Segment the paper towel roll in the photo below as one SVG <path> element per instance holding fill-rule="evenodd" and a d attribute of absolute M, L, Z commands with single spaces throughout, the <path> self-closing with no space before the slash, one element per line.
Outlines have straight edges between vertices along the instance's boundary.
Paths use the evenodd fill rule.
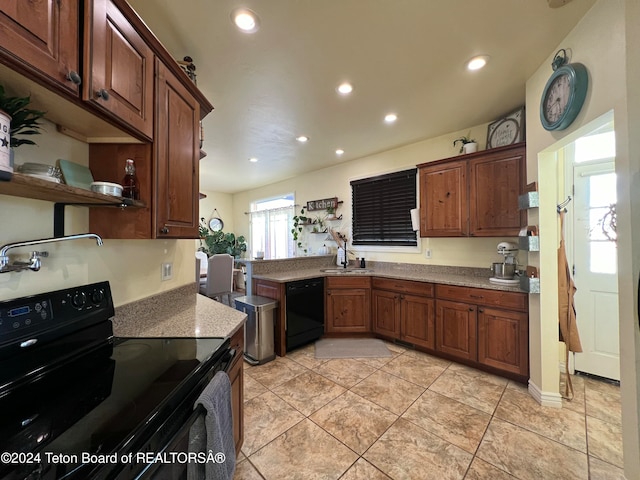
<path fill-rule="evenodd" d="M 420 229 L 420 212 L 419 208 L 415 208 L 410 210 L 411 217 L 412 227 L 414 231 L 419 231 Z"/>

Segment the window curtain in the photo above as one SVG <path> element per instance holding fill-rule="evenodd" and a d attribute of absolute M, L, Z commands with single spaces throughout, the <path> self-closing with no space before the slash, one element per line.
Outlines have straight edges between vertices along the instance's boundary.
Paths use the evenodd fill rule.
<path fill-rule="evenodd" d="M 250 219 L 251 258 L 255 258 L 258 251 L 263 251 L 265 259 L 288 258 L 295 256 L 293 241 L 290 232 L 291 226 L 293 222 L 294 208 L 293 206 L 250 212 L 251 220 Z"/>

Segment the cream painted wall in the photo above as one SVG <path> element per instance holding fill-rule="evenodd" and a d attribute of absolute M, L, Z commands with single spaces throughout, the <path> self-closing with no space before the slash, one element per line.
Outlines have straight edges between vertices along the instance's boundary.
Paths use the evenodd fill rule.
<path fill-rule="evenodd" d="M 104 240 L 104 247 L 98 247 L 94 241 L 83 239 L 39 246 L 36 250 L 47 250 L 50 256 L 43 259 L 43 266 L 39 272 L 28 271 L 0 274 L 0 300 L 7 299 L 105 280 L 110 281 L 115 304 L 120 305 L 164 291 L 194 282 L 195 278 L 194 242 L 190 240 Z M 0 245 L 13 242 L 53 237 L 53 203 L 49 202 L 0 195 Z M 16 150 L 16 165 L 29 161 L 53 164 L 59 157 L 85 165 L 88 165 L 88 148 L 86 144 L 57 133 L 54 125 L 46 121 L 45 133 L 33 138 L 39 146 L 22 146 Z M 88 232 L 88 207 L 66 207 L 65 235 Z M 173 262 L 173 279 L 161 283 L 161 266 L 163 262 Z M 9 252 L 27 258 L 30 248 L 21 248 Z"/>
<path fill-rule="evenodd" d="M 260 188 L 235 194 L 233 198 L 234 219 L 239 234 L 249 235 L 249 220 L 243 212 L 248 211 L 251 202 L 291 192 L 295 193 L 296 204 L 303 206 L 310 200 L 337 197 L 342 202 L 336 213 L 344 215 L 342 222 L 332 222 L 331 226 L 341 232 L 350 234 L 351 216 L 351 195 L 350 180 L 358 179 L 410 168 L 418 164 L 458 155 L 458 149 L 452 146 L 453 140 L 472 131 L 470 136 L 478 141 L 480 149 L 485 149 L 487 123 L 439 137 L 401 147 L 313 172 Z M 354 254 L 372 260 L 424 264 L 481 267 L 489 268 L 490 263 L 501 259 L 496 252 L 497 243 L 510 238 L 432 238 L 422 239 L 418 248 L 410 249 L 391 248 L 383 249 L 369 249 L 354 247 Z M 303 239 L 315 254 L 325 242 L 335 253 L 336 246 L 335 242 L 325 240 L 326 236 L 306 233 Z M 424 253 L 425 248 L 432 249 L 432 260 L 426 259 Z M 522 251 L 519 257 L 520 263 L 526 263 L 526 256 Z"/>
<path fill-rule="evenodd" d="M 199 207 L 200 217 L 205 219 L 207 226 L 209 221 L 212 216 L 218 216 L 223 220 L 224 226 L 223 231 L 226 233 L 234 233 L 235 223 L 233 213 L 233 198 L 231 194 L 207 191 L 202 191 L 207 197 L 200 200 Z M 217 209 L 218 215 L 214 215 L 214 209 Z"/>
<path fill-rule="evenodd" d="M 628 478 L 640 478 L 639 388 L 638 377 L 640 346 L 637 323 L 636 288 L 640 263 L 640 200 L 637 192 L 640 188 L 640 140 L 629 132 L 640 129 L 640 107 L 637 100 L 640 95 L 640 63 L 635 53 L 640 37 L 638 33 L 640 9 L 636 0 L 599 0 L 557 48 L 571 48 L 573 62 L 581 62 L 588 67 L 590 84 L 585 106 L 574 123 L 566 131 L 551 133 L 542 129 L 538 120 L 539 99 L 551 71 L 549 67 L 554 51 L 527 83 L 527 149 L 529 181 L 538 180 L 540 193 L 540 211 L 530 215 L 530 223 L 539 222 L 541 234 L 541 253 L 530 255 L 530 263 L 539 265 L 541 278 L 541 294 L 530 296 L 531 381 L 544 393 L 554 394 L 558 392 L 557 264 L 556 255 L 559 233 L 555 202 L 562 200 L 555 177 L 558 150 L 589 130 L 589 123 L 612 110 L 614 114 L 616 137 L 616 169 L 618 176 L 618 219 L 619 285 L 622 393 L 623 399 L 623 437 L 625 457 L 625 473 Z M 627 75 L 626 65 L 632 69 L 633 75 Z"/>

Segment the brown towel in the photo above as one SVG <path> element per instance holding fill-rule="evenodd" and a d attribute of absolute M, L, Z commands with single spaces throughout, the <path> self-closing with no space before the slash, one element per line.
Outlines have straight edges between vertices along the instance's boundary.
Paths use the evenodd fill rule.
<path fill-rule="evenodd" d="M 560 245 L 558 249 L 558 289 L 559 311 L 559 320 L 560 340 L 565 343 L 565 363 L 567 371 L 567 380 L 565 386 L 565 398 L 573 399 L 573 389 L 568 371 L 569 367 L 569 351 L 576 352 L 582 352 L 582 349 L 577 325 L 574 298 L 576 287 L 571 277 L 571 274 L 566 255 L 564 240 L 564 221 L 565 211 L 560 211 L 560 232 L 561 236 Z"/>

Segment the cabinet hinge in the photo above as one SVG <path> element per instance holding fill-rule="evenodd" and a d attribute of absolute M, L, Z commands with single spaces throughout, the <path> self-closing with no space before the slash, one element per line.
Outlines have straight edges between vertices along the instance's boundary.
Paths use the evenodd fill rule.
<path fill-rule="evenodd" d="M 575 276 L 576 272 L 576 270 L 575 263 L 572 267 L 572 275 Z"/>

